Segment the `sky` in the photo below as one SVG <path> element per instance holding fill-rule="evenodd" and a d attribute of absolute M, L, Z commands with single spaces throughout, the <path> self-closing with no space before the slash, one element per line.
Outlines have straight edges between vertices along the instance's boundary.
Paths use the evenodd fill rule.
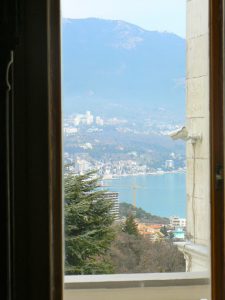
<path fill-rule="evenodd" d="M 76 19 L 93 17 L 106 19 L 121 20 L 137 25 L 148 30 L 156 30 L 161 32 L 165 31 L 174 33 L 184 38 L 186 33 L 186 0 L 61 0 L 62 16 L 64 18 L 72 18 Z"/>

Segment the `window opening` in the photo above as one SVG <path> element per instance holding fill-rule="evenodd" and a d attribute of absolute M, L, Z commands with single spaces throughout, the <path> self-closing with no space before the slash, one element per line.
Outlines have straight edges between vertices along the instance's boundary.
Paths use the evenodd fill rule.
<path fill-rule="evenodd" d="M 118 3 L 118 1 L 77 1 L 71 2 L 64 0 L 62 4 L 62 48 L 63 78 L 65 193 L 65 271 L 67 275 L 135 273 L 182 272 L 209 271 L 209 148 L 208 43 L 208 9 L 201 10 L 197 0 L 187 1 L 137 1 Z M 199 14 L 204 22 L 200 23 L 195 16 Z"/>

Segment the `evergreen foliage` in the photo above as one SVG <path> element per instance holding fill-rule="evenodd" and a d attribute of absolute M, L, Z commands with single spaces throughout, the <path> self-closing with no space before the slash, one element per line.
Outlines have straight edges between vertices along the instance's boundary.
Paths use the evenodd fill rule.
<path fill-rule="evenodd" d="M 164 226 L 160 228 L 160 232 L 165 236 L 163 237 L 170 239 L 171 241 L 174 237 L 174 236 L 173 232 L 167 230 L 166 226 Z"/>
<path fill-rule="evenodd" d="M 106 191 L 98 189 L 98 178 L 95 177 L 96 173 L 94 172 L 89 172 L 85 174 L 77 176 L 68 175 L 65 179 L 65 274 L 88 274 L 111 273 L 113 272 L 111 263 L 105 255 L 111 244 L 114 239 L 114 232 L 112 225 L 114 218 L 110 212 L 112 208 L 113 204 L 109 198 Z"/>
<path fill-rule="evenodd" d="M 137 224 L 136 224 L 134 216 L 131 213 L 126 219 L 126 220 L 123 227 L 123 232 L 127 233 L 128 234 L 138 236 L 139 234 Z"/>
<path fill-rule="evenodd" d="M 168 237 L 169 233 L 168 235 L 168 231 L 166 227 L 167 226 L 164 226 L 160 228 L 160 232 L 166 237 Z"/>

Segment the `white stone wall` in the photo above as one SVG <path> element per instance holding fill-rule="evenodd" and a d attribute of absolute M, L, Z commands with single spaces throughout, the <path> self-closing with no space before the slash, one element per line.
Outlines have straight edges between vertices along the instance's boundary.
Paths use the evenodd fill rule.
<path fill-rule="evenodd" d="M 186 123 L 189 135 L 201 135 L 202 139 L 193 146 L 190 140 L 187 143 L 187 148 L 186 152 L 187 156 L 187 230 L 190 239 L 194 244 L 208 247 L 210 234 L 210 179 L 209 156 L 209 35 L 208 0 L 187 0 L 187 62 L 186 85 L 186 114 L 187 118 Z M 194 265 L 191 269 L 195 269 Z"/>

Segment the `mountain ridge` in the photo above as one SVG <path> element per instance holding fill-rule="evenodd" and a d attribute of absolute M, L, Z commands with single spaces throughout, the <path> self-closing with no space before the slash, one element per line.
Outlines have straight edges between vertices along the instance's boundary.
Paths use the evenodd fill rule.
<path fill-rule="evenodd" d="M 120 22 L 126 24 L 130 26 L 133 26 L 139 28 L 141 31 L 146 32 L 153 32 L 162 34 L 166 34 L 173 35 L 183 40 L 185 40 L 186 39 L 180 36 L 175 33 L 166 31 L 150 30 L 144 28 L 136 24 L 126 21 L 119 19 L 109 19 L 93 17 L 83 18 L 71 18 L 63 17 L 62 19 L 62 23 L 73 22 L 74 20 L 79 21 L 86 20 L 95 21 L 101 20 L 99 21 L 114 22 Z"/>
<path fill-rule="evenodd" d="M 90 110 L 96 113 L 109 116 L 130 117 L 143 118 L 146 112 L 156 115 L 157 109 L 163 108 L 171 119 L 184 119 L 185 99 L 185 40 L 173 33 L 150 31 L 124 21 L 108 20 L 93 18 L 86 19 L 64 19 L 62 26 L 62 38 L 63 86 L 64 108 L 65 114 Z"/>

